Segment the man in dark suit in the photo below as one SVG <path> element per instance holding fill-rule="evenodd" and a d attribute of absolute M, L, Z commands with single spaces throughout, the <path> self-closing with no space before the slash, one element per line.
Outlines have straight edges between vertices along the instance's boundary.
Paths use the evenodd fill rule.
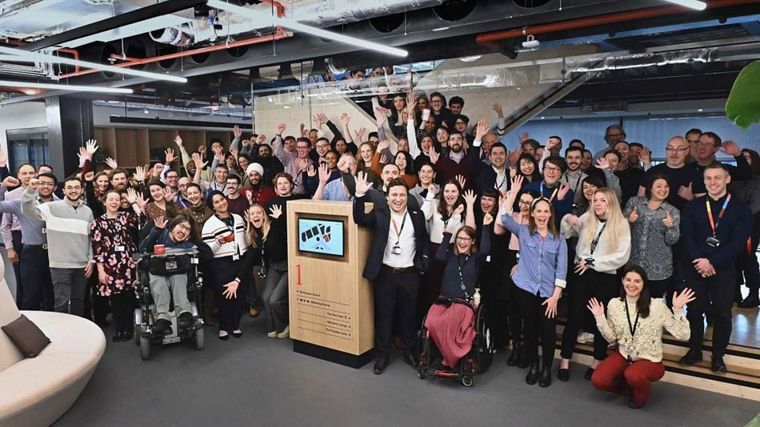
<path fill-rule="evenodd" d="M 427 245 L 428 239 L 423 212 L 418 209 L 408 205 L 408 190 L 403 180 L 397 178 L 389 181 L 387 185 L 387 202 L 383 200 L 382 195 L 367 182 L 366 174 L 360 172 L 356 179 L 356 195 L 353 206 L 353 218 L 358 225 L 373 229 L 373 236 L 367 261 L 362 275 L 374 284 L 376 360 L 373 372 L 378 375 L 383 373 L 388 363 L 392 347 L 392 335 L 394 320 L 405 344 L 404 361 L 416 367 L 416 359 L 413 353 L 416 336 L 415 312 L 420 276 L 424 272 L 427 261 Z M 372 201 L 374 206 L 371 212 L 365 213 L 365 201 Z"/>

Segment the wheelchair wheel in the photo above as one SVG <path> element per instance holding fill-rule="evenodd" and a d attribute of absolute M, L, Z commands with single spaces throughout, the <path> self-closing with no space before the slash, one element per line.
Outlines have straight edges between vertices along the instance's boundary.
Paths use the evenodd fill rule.
<path fill-rule="evenodd" d="M 490 366 L 493 358 L 494 348 L 493 338 L 489 327 L 486 321 L 486 308 L 481 305 L 478 310 L 477 314 L 476 329 L 477 334 L 476 339 L 476 360 L 477 373 L 485 372 Z"/>
<path fill-rule="evenodd" d="M 139 346 L 140 344 L 140 338 L 142 334 L 142 329 L 140 325 L 135 325 L 134 328 L 134 340 L 136 345 Z"/>
<path fill-rule="evenodd" d="M 200 351 L 204 349 L 205 345 L 205 337 L 204 330 L 201 326 L 201 328 L 195 330 L 194 337 L 194 339 L 195 349 Z"/>
<path fill-rule="evenodd" d="M 141 356 L 142 360 L 148 360 L 150 357 L 150 338 L 145 336 L 140 336 L 139 340 Z"/>
<path fill-rule="evenodd" d="M 140 336 L 142 335 L 142 331 L 141 326 L 143 322 L 143 311 L 139 307 L 134 310 L 134 334 L 135 344 L 139 346 L 140 344 Z"/>

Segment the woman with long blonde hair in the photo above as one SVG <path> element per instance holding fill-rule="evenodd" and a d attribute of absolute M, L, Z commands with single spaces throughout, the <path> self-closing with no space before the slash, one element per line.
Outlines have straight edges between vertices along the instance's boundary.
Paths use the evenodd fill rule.
<path fill-rule="evenodd" d="M 257 289 L 261 289 L 265 286 L 266 270 L 266 252 L 265 247 L 271 224 L 270 220 L 263 206 L 257 203 L 253 203 L 246 212 L 245 218 L 247 223 L 246 230 L 246 239 L 250 247 L 243 261 L 243 269 L 253 270 L 253 287 L 247 295 L 247 301 L 250 306 L 248 312 L 250 317 L 258 317 L 264 304 L 261 296 Z"/>
<path fill-rule="evenodd" d="M 625 265 L 629 259 L 631 248 L 631 241 L 629 225 L 623 215 L 616 195 L 611 189 L 603 187 L 596 190 L 589 210 L 579 217 L 571 214 L 564 217 L 561 224 L 561 231 L 567 238 L 578 236 L 573 274 L 569 276 L 568 285 L 570 296 L 567 324 L 563 332 L 560 367 L 557 376 L 562 381 L 569 381 L 569 362 L 572 357 L 578 331 L 582 322 L 588 300 L 594 297 L 605 306 L 613 298 L 618 294 L 619 284 L 617 277 L 617 270 Z M 598 329 L 594 327 L 594 360 L 584 376 L 589 381 L 595 369 L 606 356 L 608 344 Z"/>

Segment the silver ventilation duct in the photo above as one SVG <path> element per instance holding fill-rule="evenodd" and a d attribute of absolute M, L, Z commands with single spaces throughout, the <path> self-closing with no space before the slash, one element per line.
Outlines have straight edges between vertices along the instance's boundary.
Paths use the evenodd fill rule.
<path fill-rule="evenodd" d="M 338 24 L 355 22 L 381 16 L 441 5 L 444 0 L 364 0 L 360 1 L 314 0 L 280 0 L 284 7 L 286 17 L 304 23 L 320 27 L 327 27 Z M 187 46 L 205 42 L 214 42 L 218 39 L 242 33 L 247 33 L 260 29 L 264 32 L 271 30 L 262 28 L 255 21 L 221 11 L 217 14 L 213 13 L 206 17 L 200 17 L 185 23 L 149 33 L 155 42 L 177 46 Z M 258 4 L 245 6 L 255 11 L 276 13 L 272 5 Z"/>

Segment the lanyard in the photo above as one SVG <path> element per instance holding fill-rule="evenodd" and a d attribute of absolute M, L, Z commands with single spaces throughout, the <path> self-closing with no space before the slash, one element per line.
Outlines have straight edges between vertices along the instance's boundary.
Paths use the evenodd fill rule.
<path fill-rule="evenodd" d="M 596 248 L 598 244 L 602 234 L 606 227 L 607 223 L 608 222 L 604 222 L 601 229 L 599 231 L 594 239 L 592 240 L 590 248 L 590 254 L 593 255 Z"/>
<path fill-rule="evenodd" d="M 462 270 L 463 263 L 465 266 L 469 259 L 469 255 L 467 255 L 464 259 L 464 264 L 461 260 L 461 256 L 458 256 L 458 271 L 460 278 L 460 287 L 463 292 L 464 292 L 465 298 L 469 300 L 470 296 L 467 291 L 464 280 L 463 273 L 463 268 Z"/>
<path fill-rule="evenodd" d="M 728 194 L 719 212 L 718 217 L 716 222 L 713 218 L 709 197 L 706 197 L 706 206 L 708 218 L 712 231 L 713 238 L 715 237 L 717 232 L 718 227 L 728 205 L 731 198 L 731 194 Z"/>
<path fill-rule="evenodd" d="M 235 223 L 234 218 L 231 213 L 228 218 L 222 218 L 215 214 L 215 215 L 226 227 L 232 234 L 234 240 L 235 234 Z M 232 242 L 235 246 L 235 255 L 239 257 L 240 251 L 236 239 Z"/>
<path fill-rule="evenodd" d="M 635 320 L 633 324 L 631 322 L 629 309 L 627 299 L 624 299 L 625 306 L 626 312 L 626 317 L 628 322 L 629 330 L 631 334 L 631 341 L 632 343 L 638 325 L 639 319 L 639 314 L 638 311 Z M 628 353 L 628 362 L 632 364 L 632 359 L 629 350 Z"/>
<path fill-rule="evenodd" d="M 394 219 L 392 218 L 391 217 L 391 222 L 395 232 L 397 236 L 397 244 L 400 239 L 401 234 L 404 228 L 406 219 L 407 218 L 407 214 L 405 211 L 402 221 L 400 229 L 398 227 Z"/>
<path fill-rule="evenodd" d="M 549 196 L 549 201 L 552 202 L 557 194 L 559 187 L 558 187 L 554 189 L 550 197 Z M 543 180 L 540 184 L 540 192 L 541 196 L 544 196 L 544 187 Z"/>

